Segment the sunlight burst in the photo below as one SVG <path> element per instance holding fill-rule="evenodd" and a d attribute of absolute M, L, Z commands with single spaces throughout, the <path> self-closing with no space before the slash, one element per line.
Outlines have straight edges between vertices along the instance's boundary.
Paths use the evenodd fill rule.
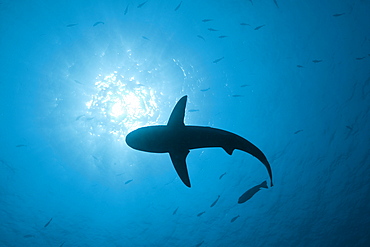
<path fill-rule="evenodd" d="M 99 136 L 105 133 L 113 134 L 120 140 L 130 131 L 141 126 L 156 123 L 152 120 L 155 115 L 157 107 L 155 93 L 153 89 L 140 83 L 133 75 L 127 76 L 115 70 L 114 72 L 106 76 L 99 75 L 96 80 L 95 85 L 97 92 L 86 105 L 88 109 L 88 116 L 86 116 L 85 120 L 90 120 L 91 123 L 90 134 Z"/>

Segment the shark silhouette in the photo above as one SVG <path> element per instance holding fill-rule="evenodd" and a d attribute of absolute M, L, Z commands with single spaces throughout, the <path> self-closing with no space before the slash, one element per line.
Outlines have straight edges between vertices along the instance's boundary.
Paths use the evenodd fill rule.
<path fill-rule="evenodd" d="M 158 153 L 169 153 L 171 159 L 175 169 L 180 178 L 186 186 L 191 187 L 190 181 L 187 168 L 186 158 L 191 149 L 214 147 L 222 147 L 230 156 L 235 149 L 244 151 L 255 157 L 264 164 L 268 172 L 271 182 L 271 186 L 273 186 L 272 179 L 272 171 L 269 163 L 263 152 L 250 142 L 242 137 L 230 132 L 223 130 L 209 127 L 195 126 L 186 126 L 184 123 L 185 109 L 187 100 L 187 96 L 183 96 L 177 103 L 172 112 L 167 125 L 150 126 L 140 128 L 129 133 L 126 137 L 126 141 L 127 145 L 134 149 L 147 152 Z"/>

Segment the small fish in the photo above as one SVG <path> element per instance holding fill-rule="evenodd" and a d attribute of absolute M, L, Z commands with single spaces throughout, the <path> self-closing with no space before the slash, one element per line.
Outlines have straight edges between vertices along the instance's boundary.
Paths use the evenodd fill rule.
<path fill-rule="evenodd" d="M 115 176 L 120 176 L 124 174 L 125 173 L 120 173 Z"/>
<path fill-rule="evenodd" d="M 210 88 L 210 87 L 206 89 L 202 89 L 199 91 L 205 92 L 211 89 Z"/>
<path fill-rule="evenodd" d="M 273 0 L 275 4 L 277 7 L 278 9 L 279 7 L 279 6 L 276 0 Z"/>
<path fill-rule="evenodd" d="M 239 97 L 245 97 L 243 95 L 236 94 L 234 95 L 231 96 L 236 98 Z"/>
<path fill-rule="evenodd" d="M 94 27 L 100 24 L 104 24 L 105 23 L 100 21 L 95 23 L 94 23 L 93 27 L 94 25 Z"/>
<path fill-rule="evenodd" d="M 195 247 L 199 247 L 205 242 L 203 241 L 201 242 L 196 245 L 195 246 Z"/>
<path fill-rule="evenodd" d="M 27 145 L 21 144 L 15 146 L 18 148 L 21 147 L 27 147 Z"/>
<path fill-rule="evenodd" d="M 174 211 L 173 214 L 174 216 L 176 214 L 179 208 L 178 206 Z"/>
<path fill-rule="evenodd" d="M 315 60 L 317 59 L 311 61 L 314 63 L 319 63 L 323 61 L 324 60 Z"/>
<path fill-rule="evenodd" d="M 333 14 L 334 17 L 338 17 L 344 15 L 346 13 L 336 13 L 338 14 Z"/>
<path fill-rule="evenodd" d="M 198 217 L 204 214 L 206 212 L 204 211 L 202 212 L 197 214 Z"/>
<path fill-rule="evenodd" d="M 366 57 L 357 57 L 356 60 L 361 60 L 365 58 Z"/>
<path fill-rule="evenodd" d="M 266 25 L 259 25 L 261 26 L 256 26 L 258 27 L 254 28 L 254 30 L 258 30 Z"/>
<path fill-rule="evenodd" d="M 303 129 L 302 129 L 295 131 L 294 134 L 297 134 L 303 131 Z"/>
<path fill-rule="evenodd" d="M 222 179 L 223 176 L 226 175 L 226 172 L 224 173 L 221 175 L 220 175 L 219 179 Z"/>
<path fill-rule="evenodd" d="M 250 26 L 250 24 L 244 23 L 240 23 L 240 25 L 245 26 Z"/>
<path fill-rule="evenodd" d="M 261 188 L 268 188 L 267 186 L 267 182 L 265 181 L 258 185 L 257 185 L 246 191 L 243 195 L 239 197 L 238 202 L 240 204 L 241 204 L 247 201 L 253 197 Z"/>
<path fill-rule="evenodd" d="M 182 0 L 174 10 L 175 11 L 177 11 L 180 7 L 182 3 Z"/>
<path fill-rule="evenodd" d="M 220 39 L 228 37 L 229 36 L 222 35 L 217 37 L 220 38 Z"/>
<path fill-rule="evenodd" d="M 305 68 L 301 65 L 297 65 L 298 68 Z"/>
<path fill-rule="evenodd" d="M 197 35 L 197 37 L 205 41 L 205 38 L 203 36 L 199 35 Z"/>
<path fill-rule="evenodd" d="M 75 120 L 77 121 L 83 117 L 84 115 L 85 117 L 84 113 L 83 115 L 81 115 L 77 117 L 76 118 Z"/>
<path fill-rule="evenodd" d="M 148 1 L 146 1 L 142 3 L 137 6 L 137 8 L 140 8 L 144 6 L 147 2 Z"/>
<path fill-rule="evenodd" d="M 65 27 L 72 27 L 78 25 L 77 23 L 75 24 L 69 24 Z"/>
<path fill-rule="evenodd" d="M 212 28 L 208 28 L 209 31 L 220 31 Z"/>
<path fill-rule="evenodd" d="M 129 6 L 128 4 L 124 12 L 124 15 L 126 15 L 128 11 L 129 7 Z"/>
<path fill-rule="evenodd" d="M 35 237 L 35 235 L 29 234 L 25 235 L 22 237 L 26 238 L 30 238 Z"/>
<path fill-rule="evenodd" d="M 99 160 L 96 156 L 92 155 L 92 156 L 95 160 L 99 161 Z"/>
<path fill-rule="evenodd" d="M 238 215 L 234 217 L 233 217 L 230 222 L 232 223 L 233 222 L 238 218 L 241 216 Z"/>
<path fill-rule="evenodd" d="M 351 129 L 349 130 L 353 130 L 353 128 L 352 127 L 347 125 L 346 128 Z"/>
<path fill-rule="evenodd" d="M 134 180 L 132 179 L 130 180 L 129 180 L 124 183 L 125 185 L 128 184 Z"/>
<path fill-rule="evenodd" d="M 209 206 L 211 207 L 215 206 L 218 201 L 220 197 L 220 195 L 218 195 L 218 198 Z"/>
<path fill-rule="evenodd" d="M 213 19 L 203 19 L 202 22 L 208 22 L 213 21 Z"/>
<path fill-rule="evenodd" d="M 64 242 L 58 247 L 62 247 L 65 243 L 65 240 Z"/>
<path fill-rule="evenodd" d="M 224 57 L 220 57 L 222 58 L 219 58 L 213 61 L 213 63 L 217 63 L 222 60 L 224 59 Z"/>
<path fill-rule="evenodd" d="M 144 39 L 150 41 L 150 39 L 144 36 L 141 37 Z"/>
<path fill-rule="evenodd" d="M 84 85 L 84 84 L 77 80 L 74 80 L 75 83 L 82 85 Z"/>
<path fill-rule="evenodd" d="M 52 220 L 52 217 L 44 226 L 44 228 L 48 226 Z"/>
<path fill-rule="evenodd" d="M 251 86 L 247 84 L 242 84 L 244 85 L 239 86 L 243 88 L 246 87 Z"/>
<path fill-rule="evenodd" d="M 192 109 L 188 110 L 188 112 L 198 112 L 200 110 L 196 109 Z"/>

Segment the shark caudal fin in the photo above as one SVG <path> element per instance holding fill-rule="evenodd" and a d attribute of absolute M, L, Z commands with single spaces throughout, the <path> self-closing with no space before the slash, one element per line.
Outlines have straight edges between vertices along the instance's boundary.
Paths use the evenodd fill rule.
<path fill-rule="evenodd" d="M 257 147 L 253 144 L 244 138 L 239 136 L 238 137 L 242 139 L 239 139 L 239 146 L 235 148 L 244 151 L 250 154 L 256 158 L 262 163 L 263 163 L 267 170 L 270 178 L 270 186 L 273 186 L 272 176 L 272 172 L 271 167 L 266 157 L 262 151 Z M 228 151 L 224 148 L 226 151 L 226 152 Z"/>
<path fill-rule="evenodd" d="M 258 148 L 259 152 L 253 154 L 251 153 L 254 157 L 256 157 L 259 161 L 263 163 L 267 170 L 270 178 L 270 187 L 274 186 L 273 185 L 272 172 L 271 167 L 267 159 L 263 153 Z"/>
<path fill-rule="evenodd" d="M 267 162 L 267 158 L 263 155 L 264 157 L 264 161 L 262 158 L 262 160 L 258 158 L 265 166 L 268 172 L 270 179 L 270 187 L 274 186 L 273 185 L 272 172 L 271 167 L 268 161 Z"/>

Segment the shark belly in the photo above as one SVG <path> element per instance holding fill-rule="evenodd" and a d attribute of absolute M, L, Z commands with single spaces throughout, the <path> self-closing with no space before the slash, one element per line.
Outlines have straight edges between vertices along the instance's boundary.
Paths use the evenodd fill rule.
<path fill-rule="evenodd" d="M 230 132 L 210 127 L 194 126 L 185 126 L 184 142 L 190 151 L 191 149 L 204 148 L 209 148 L 214 147 L 227 148 L 230 144 L 230 142 L 233 142 L 233 147 L 237 143 L 234 141 L 238 140 L 238 136 Z"/>

